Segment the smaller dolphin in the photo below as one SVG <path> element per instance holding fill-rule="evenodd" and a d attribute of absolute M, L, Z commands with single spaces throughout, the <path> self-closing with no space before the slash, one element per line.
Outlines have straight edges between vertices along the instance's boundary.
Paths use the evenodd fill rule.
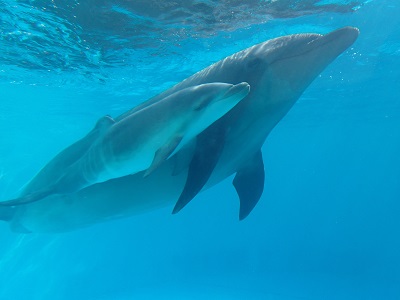
<path fill-rule="evenodd" d="M 31 192 L 19 198 L 1 202 L 0 205 L 14 206 L 37 201 L 52 194 L 66 194 L 76 192 L 90 185 L 125 176 L 145 170 L 144 176 L 151 174 L 159 165 L 181 149 L 187 143 L 228 112 L 240 101 L 247 96 L 250 90 L 249 84 L 244 82 L 235 85 L 217 82 L 197 85 L 180 90 L 151 105 L 117 121 L 108 116 L 101 118 L 96 125 L 96 135 L 90 134 L 83 139 L 86 145 L 81 157 L 77 158 L 75 153 L 72 160 L 67 154 L 59 155 L 48 164 L 53 164 L 56 158 L 60 166 L 60 160 L 65 160 L 65 170 L 56 170 L 52 168 L 53 174 L 46 174 L 47 177 L 55 177 L 55 183 Z"/>

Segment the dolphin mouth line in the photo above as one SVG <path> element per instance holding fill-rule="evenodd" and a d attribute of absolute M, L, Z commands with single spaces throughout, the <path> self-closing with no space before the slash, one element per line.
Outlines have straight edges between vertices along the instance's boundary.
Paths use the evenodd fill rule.
<path fill-rule="evenodd" d="M 315 51 L 315 50 L 320 48 L 327 44 L 331 43 L 333 41 L 332 39 L 324 42 L 316 47 L 312 47 L 309 49 L 307 49 L 297 53 L 298 54 L 291 55 L 281 58 L 274 60 L 271 64 L 271 65 L 277 62 L 282 61 L 289 59 L 298 57 L 311 52 Z M 308 47 L 314 43 L 318 40 L 323 37 L 326 37 L 323 35 L 319 35 L 321 36 L 318 36 L 314 39 L 308 42 L 306 45 Z"/>

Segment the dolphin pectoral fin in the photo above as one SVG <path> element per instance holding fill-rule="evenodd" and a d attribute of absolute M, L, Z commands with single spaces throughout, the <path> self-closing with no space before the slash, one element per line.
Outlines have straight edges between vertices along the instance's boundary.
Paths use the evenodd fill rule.
<path fill-rule="evenodd" d="M 256 205 L 260 198 L 263 192 L 265 176 L 264 167 L 261 150 L 259 150 L 249 162 L 239 170 L 238 170 L 234 179 L 233 184 L 236 190 L 240 200 L 240 208 L 239 219 L 242 220 L 247 217 L 252 210 Z"/>
<path fill-rule="evenodd" d="M 225 142 L 225 132 L 223 128 L 218 126 L 219 127 L 210 128 L 196 137 L 196 148 L 189 166 L 188 174 L 184 188 L 173 210 L 173 214 L 177 213 L 191 201 L 201 190 L 207 182 L 213 171 L 221 155 Z"/>
<path fill-rule="evenodd" d="M 191 161 L 193 157 L 193 153 L 195 152 L 196 144 L 196 139 L 191 140 L 193 141 L 187 142 L 189 143 L 172 157 L 170 158 L 173 159 L 173 165 L 172 176 L 176 176 L 180 174 L 187 169 L 187 168 Z"/>
<path fill-rule="evenodd" d="M 183 137 L 181 136 L 176 136 L 176 137 L 172 139 L 169 143 L 158 149 L 155 153 L 154 158 L 150 166 L 146 171 L 144 175 L 145 178 L 149 175 L 156 169 L 161 165 L 161 163 L 168 159 L 168 158 L 174 151 L 177 147 L 181 141 Z"/>
<path fill-rule="evenodd" d="M 17 206 L 26 204 L 38 201 L 48 196 L 54 192 L 54 189 L 51 188 L 39 191 L 28 194 L 21 197 L 9 200 L 0 202 L 0 206 Z"/>

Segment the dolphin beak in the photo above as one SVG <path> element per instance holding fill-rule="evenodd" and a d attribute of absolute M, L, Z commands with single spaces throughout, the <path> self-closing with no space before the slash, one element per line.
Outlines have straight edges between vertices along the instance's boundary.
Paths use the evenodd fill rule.
<path fill-rule="evenodd" d="M 346 50 L 349 46 L 353 44 L 357 38 L 359 34 L 359 30 L 354 27 L 345 27 L 323 35 L 317 34 L 298 34 L 299 39 L 299 43 L 288 49 L 283 53 L 274 58 L 270 63 L 272 64 L 280 61 L 294 58 L 299 57 L 305 57 L 309 53 L 314 51 L 318 51 L 318 49 L 324 49 L 324 51 L 321 51 L 326 58 L 330 52 L 334 57 Z"/>
<path fill-rule="evenodd" d="M 324 35 L 316 34 L 303 34 L 293 35 L 286 43 L 282 43 L 283 51 L 278 55 L 274 59 L 270 64 L 270 72 L 277 82 L 285 82 L 288 88 L 290 88 L 294 95 L 300 95 L 311 82 L 335 59 L 355 42 L 359 34 L 359 29 L 352 27 L 345 27 Z"/>
<path fill-rule="evenodd" d="M 221 98 L 222 99 L 226 99 L 231 97 L 234 96 L 240 99 L 244 98 L 249 93 L 250 89 L 250 85 L 247 82 L 243 82 L 232 86 Z"/>
<path fill-rule="evenodd" d="M 325 45 L 334 43 L 338 48 L 335 50 L 342 52 L 355 42 L 359 34 L 359 29 L 354 27 L 345 27 L 334 31 L 315 39 L 308 43 L 304 50 L 306 50 L 309 46 L 309 50 L 311 50 L 322 47 L 327 46 Z"/>

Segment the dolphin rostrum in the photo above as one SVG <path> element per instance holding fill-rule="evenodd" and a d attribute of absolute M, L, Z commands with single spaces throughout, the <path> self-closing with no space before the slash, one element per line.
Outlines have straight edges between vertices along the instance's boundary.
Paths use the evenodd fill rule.
<path fill-rule="evenodd" d="M 162 93 L 118 117 L 117 122 L 142 109 L 160 101 L 166 97 L 186 88 L 209 82 L 224 82 L 235 84 L 246 81 L 251 87 L 250 93 L 229 112 L 205 130 L 147 177 L 143 177 L 143 172 L 107 181 L 89 186 L 75 193 L 61 195 L 53 194 L 41 201 L 15 207 L 0 207 L 0 218 L 9 221 L 11 227 L 16 231 L 49 232 L 67 231 L 107 220 L 129 216 L 176 202 L 174 212 L 180 211 L 200 190 L 209 188 L 235 173 L 234 186 L 238 193 L 240 201 L 239 219 L 245 218 L 255 206 L 264 189 L 264 168 L 261 151 L 261 147 L 274 126 L 283 118 L 310 83 L 338 56 L 355 42 L 359 33 L 358 28 L 346 27 L 324 35 L 316 34 L 295 34 L 272 39 L 234 54 L 208 67 Z M 64 158 L 74 160 L 80 151 L 85 153 L 86 144 L 82 143 L 71 151 L 71 156 Z M 46 177 L 40 180 L 40 185 L 45 185 Z M 96 134 L 89 134 L 93 140 Z"/>
<path fill-rule="evenodd" d="M 248 84 L 243 82 L 235 85 L 223 83 L 211 83 L 192 86 L 178 91 L 153 104 L 131 114 L 123 119 L 116 121 L 108 116 L 101 118 L 96 124 L 97 139 L 92 142 L 87 151 L 73 163 L 66 167 L 57 177 L 53 169 L 52 180 L 58 177 L 54 184 L 16 199 L 2 202 L 1 205 L 20 205 L 39 200 L 51 194 L 63 194 L 76 192 L 87 186 L 112 179 L 134 174 L 146 169 L 144 176 L 148 176 L 166 160 L 214 122 L 220 118 L 230 110 L 249 93 L 250 88 Z M 92 134 L 78 142 L 83 144 L 86 139 L 92 140 Z M 54 158 L 58 161 L 63 155 Z M 55 163 L 50 161 L 49 166 Z"/>

